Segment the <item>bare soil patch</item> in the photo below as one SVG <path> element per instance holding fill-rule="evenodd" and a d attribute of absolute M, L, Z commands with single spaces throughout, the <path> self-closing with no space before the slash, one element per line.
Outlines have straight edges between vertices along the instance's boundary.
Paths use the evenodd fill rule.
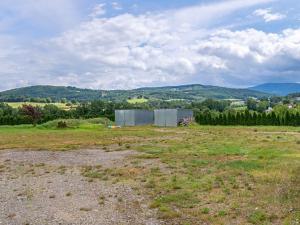
<path fill-rule="evenodd" d="M 46 163 L 47 165 L 60 166 L 84 166 L 88 165 L 91 166 L 100 165 L 109 167 L 112 166 L 123 164 L 123 159 L 137 154 L 136 152 L 128 150 L 129 151 L 120 151 L 106 152 L 102 150 L 96 149 L 88 149 L 84 150 L 64 151 L 34 151 L 6 150 L 0 152 L 0 163 L 4 161 L 11 160 L 17 163 L 25 163 L 29 164 Z"/>
<path fill-rule="evenodd" d="M 131 225 L 140 224 L 147 224 L 151 225 L 162 224 L 162 222 L 156 219 L 156 211 L 148 209 L 148 199 L 126 184 L 94 179 L 92 182 L 81 174 L 82 166 L 96 166 L 100 165 L 106 168 L 113 168 L 124 165 L 130 161 L 131 156 L 138 154 L 133 151 L 106 152 L 101 150 L 89 149 L 84 150 L 63 152 L 39 151 L 25 151 L 7 150 L 0 152 L 0 224 L 14 225 L 27 224 L 33 225 L 50 224 L 74 225 L 125 224 Z"/>

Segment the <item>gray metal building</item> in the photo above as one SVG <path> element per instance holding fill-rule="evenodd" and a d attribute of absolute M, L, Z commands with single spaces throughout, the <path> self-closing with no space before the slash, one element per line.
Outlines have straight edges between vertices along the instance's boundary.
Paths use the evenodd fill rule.
<path fill-rule="evenodd" d="M 168 127 L 177 127 L 179 123 L 183 121 L 184 120 L 192 120 L 193 118 L 193 112 L 192 110 L 180 109 L 161 109 L 157 110 L 154 110 L 154 122 L 155 126 Z"/>
<path fill-rule="evenodd" d="M 115 121 L 117 126 L 129 126 L 148 125 L 152 125 L 154 121 L 154 113 L 153 111 L 143 110 L 116 110 L 115 113 Z"/>

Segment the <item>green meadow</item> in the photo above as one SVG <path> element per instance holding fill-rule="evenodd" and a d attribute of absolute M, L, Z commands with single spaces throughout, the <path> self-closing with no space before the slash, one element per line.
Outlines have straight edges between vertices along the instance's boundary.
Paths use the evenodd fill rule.
<path fill-rule="evenodd" d="M 106 176 L 113 176 L 119 178 L 114 182 L 123 182 L 132 186 L 135 190 L 149 199 L 149 207 L 157 210 L 159 218 L 170 224 L 258 224 L 298 224 L 300 220 L 300 128 L 292 127 L 238 127 L 204 126 L 194 125 L 187 128 L 172 128 L 140 127 L 109 129 L 110 121 L 103 119 L 92 120 L 67 120 L 68 128 L 58 130 L 56 121 L 34 127 L 30 126 L 8 126 L 0 127 L 0 149 L 20 149 L 62 151 L 89 148 L 97 148 L 112 151 L 134 150 L 142 153 L 134 156 L 131 166 L 124 168 L 117 168 L 113 171 L 107 172 Z M 85 176 L 95 179 L 102 179 L 97 168 L 90 167 L 84 172 Z M 145 162 L 149 162 L 150 166 L 145 166 Z"/>
<path fill-rule="evenodd" d="M 147 103 L 148 101 L 148 99 L 142 98 L 131 98 L 133 99 L 128 99 L 127 102 L 131 104 L 138 104 Z"/>
<path fill-rule="evenodd" d="M 43 103 L 27 102 L 8 102 L 7 104 L 12 107 L 14 108 L 18 108 L 23 106 L 24 105 L 28 104 L 34 106 L 38 106 L 43 107 L 48 104 L 51 104 L 56 106 L 60 108 L 66 110 L 68 110 L 73 107 L 71 106 L 69 106 L 65 103 Z"/>

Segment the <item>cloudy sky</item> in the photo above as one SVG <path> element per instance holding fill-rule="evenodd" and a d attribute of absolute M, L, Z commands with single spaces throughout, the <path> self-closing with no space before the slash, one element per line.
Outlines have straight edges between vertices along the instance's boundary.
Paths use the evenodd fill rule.
<path fill-rule="evenodd" d="M 235 87 L 245 87 L 267 82 L 300 82 L 300 7 L 299 0 L 123 0 L 116 1 L 92 0 L 0 0 L 0 90 L 40 84 L 64 85 L 97 89 L 125 89 L 148 86 L 159 86 L 196 83 Z"/>

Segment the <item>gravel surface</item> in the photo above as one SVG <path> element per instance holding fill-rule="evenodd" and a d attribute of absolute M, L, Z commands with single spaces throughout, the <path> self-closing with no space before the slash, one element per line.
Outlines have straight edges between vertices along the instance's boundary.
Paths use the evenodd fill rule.
<path fill-rule="evenodd" d="M 67 225 L 116 225 L 120 224 L 125 225 L 145 224 L 150 225 L 162 224 L 162 222 L 156 219 L 156 213 L 148 208 L 149 203 L 147 199 L 131 188 L 129 185 L 96 179 L 92 182 L 81 174 L 82 166 L 94 166 L 101 165 L 108 168 L 123 165 L 127 162 L 130 157 L 136 153 L 132 151 L 106 152 L 99 150 L 84 150 L 65 152 L 35 151 L 23 151 L 7 150 L 0 152 L 0 224 L 11 225 L 23 225 L 27 224 L 34 225 L 54 225 L 58 224 Z"/>
<path fill-rule="evenodd" d="M 12 160 L 17 163 L 35 164 L 42 163 L 47 163 L 47 165 L 68 166 L 76 166 L 97 165 L 101 164 L 101 165 L 110 167 L 111 166 L 117 165 L 121 162 L 123 162 L 123 159 L 137 154 L 136 152 L 132 151 L 120 151 L 106 152 L 102 150 L 96 149 L 85 149 L 87 150 L 67 151 L 63 152 L 51 151 L 28 151 L 10 150 L 0 151 L 0 163 L 6 160 Z"/>

